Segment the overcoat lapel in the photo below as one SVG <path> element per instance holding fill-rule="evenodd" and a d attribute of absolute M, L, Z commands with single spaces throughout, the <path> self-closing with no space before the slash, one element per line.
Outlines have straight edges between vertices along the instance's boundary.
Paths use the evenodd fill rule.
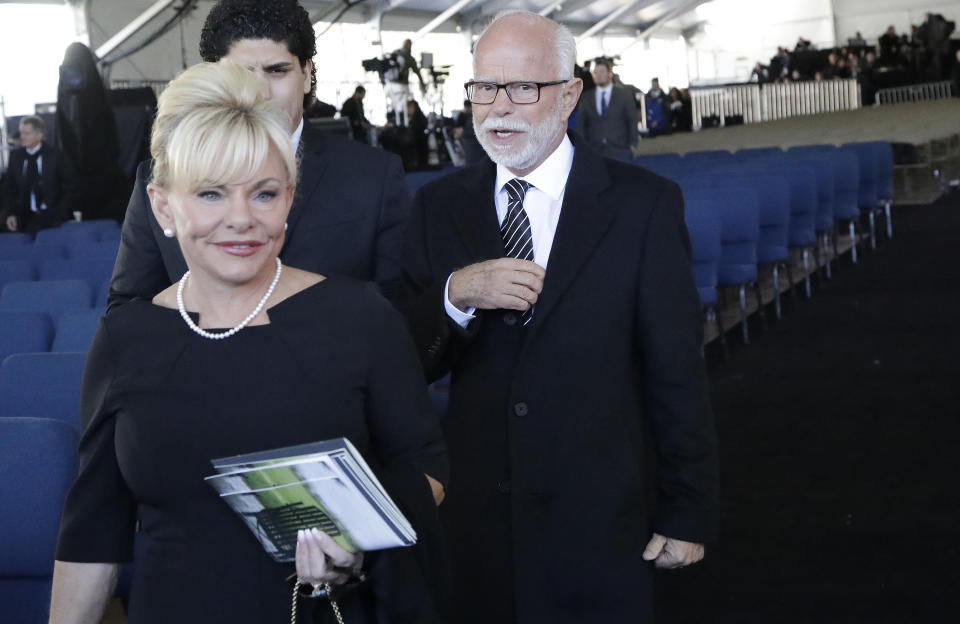
<path fill-rule="evenodd" d="M 528 341 L 533 338 L 568 290 L 582 267 L 588 260 L 613 221 L 615 211 L 608 205 L 599 201 L 598 196 L 610 183 L 610 178 L 602 158 L 584 145 L 582 138 L 571 136 L 575 146 L 574 160 L 565 190 L 559 221 L 547 267 L 544 287 L 535 309 L 529 329 Z"/>
<path fill-rule="evenodd" d="M 464 177 L 463 190 L 463 201 L 460 206 L 450 206 L 451 216 L 460 239 L 468 249 L 474 261 L 478 262 L 506 256 L 500 234 L 494 197 L 496 178 L 496 167 L 490 161 L 474 167 L 471 175 Z"/>
<path fill-rule="evenodd" d="M 306 206 L 317 205 L 323 205 L 321 201 L 314 201 L 313 195 L 317 192 L 326 167 L 326 161 L 323 151 L 323 134 L 312 130 L 307 122 L 305 122 L 301 140 L 303 141 L 303 155 L 300 163 L 296 194 L 287 219 L 288 232 L 296 232 L 296 224 L 304 212 Z M 291 237 L 288 233 L 284 246 L 284 251 L 290 241 Z"/>

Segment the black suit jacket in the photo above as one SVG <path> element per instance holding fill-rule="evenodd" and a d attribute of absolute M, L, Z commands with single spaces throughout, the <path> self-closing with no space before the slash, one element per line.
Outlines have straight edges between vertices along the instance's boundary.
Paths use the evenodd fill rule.
<path fill-rule="evenodd" d="M 303 150 L 297 191 L 288 219 L 288 230 L 280 258 L 286 265 L 323 274 L 336 274 L 378 282 L 387 298 L 392 295 L 400 272 L 399 264 L 404 228 L 409 208 L 409 194 L 398 157 L 345 138 L 321 134 L 306 123 L 302 133 Z M 152 212 L 146 190 L 153 163 L 143 162 L 138 169 L 137 181 L 126 212 L 118 257 L 110 284 L 109 307 L 137 297 L 150 298 L 180 278 L 187 269 L 177 240 L 166 238 Z"/>
<path fill-rule="evenodd" d="M 612 88 L 606 112 L 602 117 L 599 113 L 596 104 L 596 90 L 586 91 L 580 99 L 578 114 L 578 122 L 580 131 L 591 147 L 599 151 L 602 155 L 627 161 L 632 157 L 631 148 L 637 143 L 639 136 L 636 113 L 636 104 L 630 92 L 621 88 Z"/>
<path fill-rule="evenodd" d="M 488 162 L 447 176 L 420 189 L 414 199 L 404 260 L 404 308 L 430 378 L 452 371 L 449 413 L 444 422 L 451 465 L 451 486 L 441 510 L 449 540 L 457 587 L 458 624 L 509 621 L 529 623 L 642 622 L 651 617 L 650 582 L 652 567 L 640 557 L 652 532 L 699 543 L 715 538 L 717 515 L 716 443 L 701 352 L 702 313 L 690 272 L 690 251 L 678 186 L 638 167 L 601 158 L 575 138 L 575 154 L 542 291 L 530 324 L 522 328 L 514 311 L 482 311 L 465 331 L 448 319 L 443 307 L 443 287 L 452 270 L 504 255 L 493 199 L 496 166 Z"/>
<path fill-rule="evenodd" d="M 42 159 L 40 178 L 44 202 L 48 209 L 43 213 L 31 213 L 29 209 L 29 197 L 24 185 L 26 149 L 22 147 L 12 151 L 3 189 L 5 217 L 9 215 L 17 216 L 19 230 L 56 226 L 67 218 L 74 192 L 75 174 L 69 162 L 58 150 L 43 142 L 40 152 Z"/>

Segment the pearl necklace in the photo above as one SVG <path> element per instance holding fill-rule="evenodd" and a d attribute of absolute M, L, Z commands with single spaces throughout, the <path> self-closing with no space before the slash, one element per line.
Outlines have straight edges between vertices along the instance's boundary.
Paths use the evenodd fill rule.
<path fill-rule="evenodd" d="M 266 292 L 252 312 L 236 326 L 226 331 L 219 333 L 214 333 L 203 329 L 196 325 L 186 311 L 183 298 L 184 287 L 190 274 L 189 270 L 185 273 L 179 282 L 177 293 L 177 299 L 178 309 L 182 318 L 190 329 L 202 337 L 215 340 L 225 339 L 235 334 L 248 325 L 260 312 L 272 294 L 281 276 L 282 265 L 280 259 L 276 257 L 276 273 Z"/>

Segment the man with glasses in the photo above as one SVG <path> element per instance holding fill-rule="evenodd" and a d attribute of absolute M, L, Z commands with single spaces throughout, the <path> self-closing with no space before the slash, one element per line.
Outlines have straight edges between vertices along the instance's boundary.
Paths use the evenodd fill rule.
<path fill-rule="evenodd" d="M 575 43 L 569 32 L 551 20 L 527 12 L 510 12 L 497 17 L 475 44 L 474 79 L 466 84 L 478 138 L 492 161 L 456 172 L 421 188 L 414 201 L 403 263 L 405 296 L 400 299 L 431 380 L 452 372 L 448 414 L 444 422 L 451 464 L 452 485 L 441 509 L 451 551 L 457 624 L 486 623 L 644 622 L 652 620 L 652 568 L 677 568 L 697 562 L 716 529 L 716 444 L 701 353 L 702 317 L 690 270 L 689 248 L 679 187 L 642 169 L 601 157 L 567 131 L 567 118 L 576 105 L 583 85 L 574 75 Z"/>

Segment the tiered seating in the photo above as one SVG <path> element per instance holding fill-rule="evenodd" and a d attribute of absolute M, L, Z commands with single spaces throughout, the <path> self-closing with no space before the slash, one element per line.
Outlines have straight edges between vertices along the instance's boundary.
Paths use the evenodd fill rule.
<path fill-rule="evenodd" d="M 754 285 L 761 319 L 764 323 L 763 307 L 772 300 L 778 319 L 781 315 L 781 271 L 785 267 L 791 292 L 795 283 L 792 269 L 796 258 L 801 264 L 807 297 L 812 296 L 810 251 L 828 279 L 831 275 L 831 261 L 840 254 L 839 226 L 848 234 L 852 261 L 859 260 L 860 219 L 867 217 L 872 248 L 876 248 L 875 213 L 884 211 L 890 228 L 889 209 L 892 192 L 892 152 L 889 143 L 871 142 L 841 146 L 817 145 L 795 147 L 786 152 L 775 146 L 744 149 L 732 154 L 721 149 L 675 154 L 643 155 L 634 162 L 679 183 L 684 193 L 687 223 L 693 246 L 694 274 L 709 322 L 711 280 L 704 274 L 717 244 L 710 237 L 709 213 L 717 215 L 721 223 L 720 262 L 716 286 L 735 288 L 739 296 L 739 309 L 744 341 L 748 342 L 746 289 Z M 764 299 L 759 276 L 770 272 L 773 295 Z M 722 324 L 717 329 L 723 335 Z"/>
<path fill-rule="evenodd" d="M 0 472 L 0 508 L 11 513 L 0 513 L 0 532 L 4 536 L 0 561 L 0 622 L 46 622 L 55 546 L 63 497 L 76 475 L 81 380 L 87 352 L 104 307 L 91 307 L 95 300 L 105 306 L 107 287 L 117 253 L 120 230 L 116 221 L 66 223 L 62 227 L 38 232 L 35 238 L 23 233 L 0 233 Z"/>
<path fill-rule="evenodd" d="M 93 307 L 96 294 L 105 293 L 117 252 L 119 226 L 113 221 L 76 223 L 38 232 L 35 241 L 22 234 L 0 234 L 0 282 L 0 417 L 35 417 L 60 419 L 76 427 L 79 421 L 79 392 L 85 357 L 104 307 Z"/>

